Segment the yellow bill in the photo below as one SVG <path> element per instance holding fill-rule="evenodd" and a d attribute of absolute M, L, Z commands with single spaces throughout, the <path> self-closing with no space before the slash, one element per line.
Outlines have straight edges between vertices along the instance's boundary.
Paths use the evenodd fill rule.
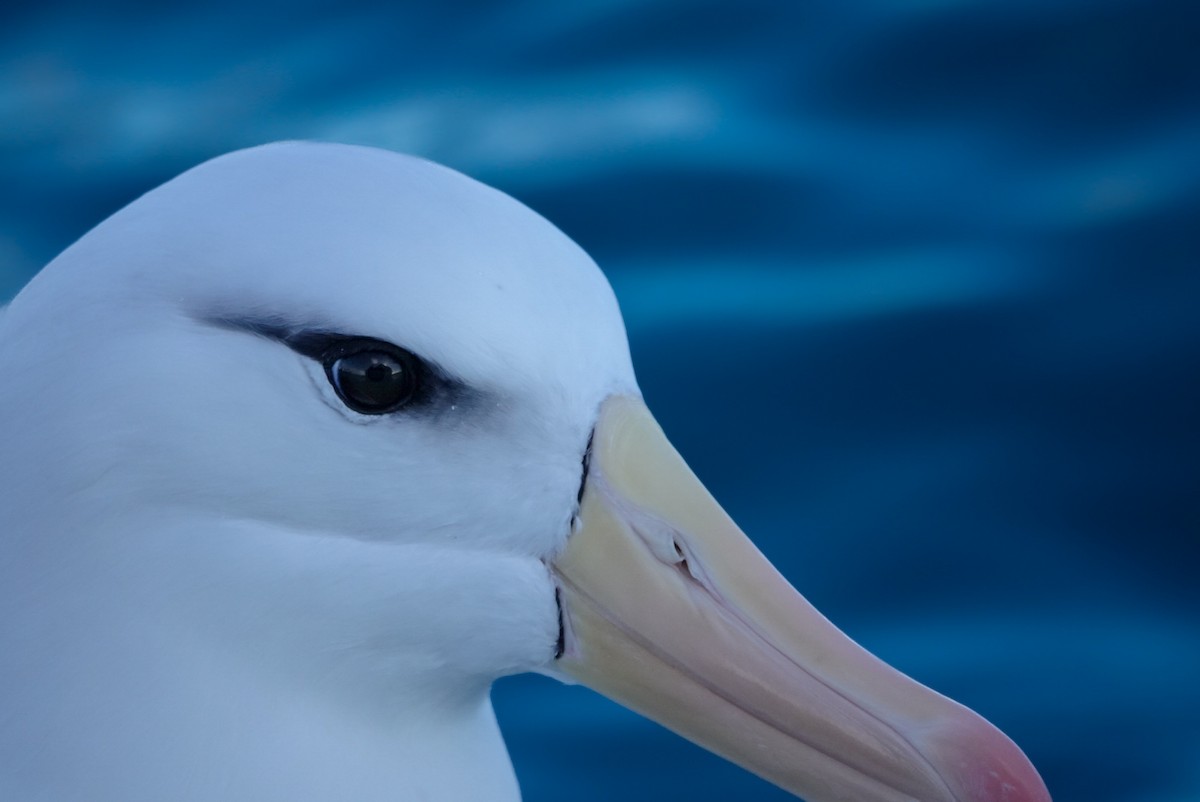
<path fill-rule="evenodd" d="M 894 670 L 858 646 L 815 610 L 769 563 L 711 497 L 670 444 L 640 399 L 614 396 L 603 404 L 594 435 L 577 528 L 552 566 L 561 588 L 565 636 L 559 668 L 570 676 L 810 802 L 1050 802 L 1040 776 L 1015 744 L 978 715 Z"/>

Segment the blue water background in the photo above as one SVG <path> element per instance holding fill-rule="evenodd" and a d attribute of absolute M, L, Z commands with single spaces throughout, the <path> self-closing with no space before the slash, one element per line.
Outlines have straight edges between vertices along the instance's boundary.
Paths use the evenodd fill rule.
<path fill-rule="evenodd" d="M 983 712 L 1027 750 L 1059 802 L 1179 802 L 1200 800 L 1200 31 L 1200 5 L 1156 0 L 832 2 L 715 2 L 227 3 L 211 2 L 6 5 L 0 15 L 0 301 L 9 297 L 49 258 L 125 202 L 200 160 L 234 148 L 290 137 L 358 142 L 426 155 L 502 188 L 549 217 L 591 252 L 609 275 L 626 313 L 637 371 L 651 407 L 698 474 L 795 585 L 850 634 L 905 672 Z M 527 676 L 499 682 L 495 702 L 528 801 L 782 800 L 786 795 L 585 690 Z"/>

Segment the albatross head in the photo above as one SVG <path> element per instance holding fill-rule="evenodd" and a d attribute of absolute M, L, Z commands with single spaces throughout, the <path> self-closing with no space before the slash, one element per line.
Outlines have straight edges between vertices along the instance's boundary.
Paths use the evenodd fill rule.
<path fill-rule="evenodd" d="M 486 697 L 494 678 L 535 670 L 586 683 L 813 802 L 1044 802 L 1045 788 L 1018 748 L 981 718 L 876 661 L 824 620 L 773 570 L 686 468 L 639 398 L 616 301 L 592 260 L 552 225 L 505 195 L 437 165 L 381 151 L 335 145 L 283 144 L 234 153 L 187 172 L 113 216 L 54 261 L 0 315 L 0 689 L 0 798 L 483 800 L 516 798 L 516 785 Z"/>

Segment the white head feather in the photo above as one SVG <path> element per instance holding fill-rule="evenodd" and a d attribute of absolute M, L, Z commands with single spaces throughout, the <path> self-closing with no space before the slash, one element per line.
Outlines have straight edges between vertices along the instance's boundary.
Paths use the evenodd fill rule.
<path fill-rule="evenodd" d="M 597 266 L 561 232 L 517 202 L 453 171 L 410 157 L 357 147 L 293 143 L 242 151 L 211 161 L 154 190 L 106 221 L 51 263 L 0 316 L 0 607 L 0 684 L 8 692 L 0 727 L 0 799 L 191 799 L 508 799 L 517 792 L 487 701 L 487 688 L 498 675 L 543 667 L 553 656 L 558 629 L 554 589 L 542 561 L 562 547 L 575 509 L 581 460 L 598 405 L 610 393 L 637 393 L 618 307 Z M 319 363 L 256 331 L 318 330 L 376 338 L 407 348 L 453 380 L 462 392 L 409 415 L 361 416 L 340 403 Z"/>

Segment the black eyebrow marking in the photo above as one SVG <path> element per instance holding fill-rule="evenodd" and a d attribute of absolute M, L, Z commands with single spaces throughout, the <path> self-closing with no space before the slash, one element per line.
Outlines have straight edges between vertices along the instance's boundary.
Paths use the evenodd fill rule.
<path fill-rule="evenodd" d="M 253 334 L 285 345 L 304 356 L 318 360 L 327 349 L 338 342 L 357 339 L 355 335 L 343 334 L 319 325 L 307 325 L 290 322 L 278 317 L 247 317 L 211 316 L 200 318 L 203 322 L 221 328 Z"/>
<path fill-rule="evenodd" d="M 322 326 L 313 324 L 308 325 L 288 321 L 278 316 L 252 317 L 248 316 L 207 315 L 196 317 L 200 322 L 220 328 L 248 333 L 286 344 L 295 337 L 306 332 L 323 332 L 329 330 Z"/>
<path fill-rule="evenodd" d="M 393 347 L 403 347 L 386 340 L 372 336 L 339 332 L 318 324 L 308 325 L 287 320 L 278 316 L 242 317 L 216 315 L 197 318 L 203 322 L 216 327 L 247 333 L 280 343 L 304 357 L 321 362 L 339 346 L 355 341 L 375 342 Z M 421 408 L 453 410 L 483 394 L 473 389 L 465 382 L 415 352 L 409 351 L 416 360 L 420 374 L 418 395 L 409 409 Z"/>

